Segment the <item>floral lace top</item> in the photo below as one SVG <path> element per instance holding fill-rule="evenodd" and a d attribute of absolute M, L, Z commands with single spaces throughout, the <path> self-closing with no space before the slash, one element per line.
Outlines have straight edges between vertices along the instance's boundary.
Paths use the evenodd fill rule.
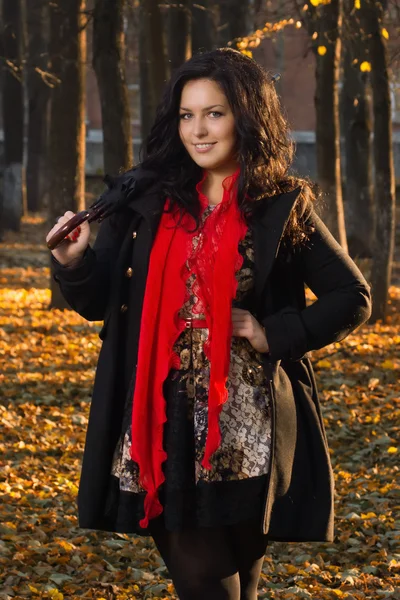
<path fill-rule="evenodd" d="M 207 328 L 187 328 L 180 335 L 173 348 L 180 357 L 180 368 L 170 372 L 176 393 L 185 395 L 190 407 L 186 414 L 187 424 L 193 432 L 195 462 L 193 466 L 196 483 L 246 479 L 265 475 L 269 470 L 271 450 L 271 408 L 267 383 L 262 366 L 261 357 L 246 338 L 232 337 L 230 367 L 227 385 L 228 398 L 220 413 L 221 445 L 211 458 L 212 470 L 207 470 L 201 466 L 207 434 L 208 405 L 207 405 L 210 365 L 203 348 L 208 332 Z M 132 399 L 127 399 L 123 430 L 114 454 L 111 473 L 119 479 L 119 486 L 122 491 L 139 492 L 144 491 L 138 481 L 138 465 L 130 458 L 131 434 L 131 409 Z M 243 258 L 243 264 L 237 275 L 238 285 L 234 306 L 240 306 L 240 302 L 251 292 L 254 284 L 254 252 L 250 227 L 238 248 Z M 181 307 L 180 316 L 184 318 L 193 317 L 202 319 L 204 315 L 192 315 L 192 308 L 196 301 L 191 291 L 189 300 Z M 203 212 L 203 222 L 211 212 L 214 206 L 210 206 Z M 193 285 L 193 277 L 188 277 L 187 284 L 190 292 Z M 168 431 L 173 432 L 174 428 L 172 423 Z M 192 244 L 198 243 L 196 235 Z"/>

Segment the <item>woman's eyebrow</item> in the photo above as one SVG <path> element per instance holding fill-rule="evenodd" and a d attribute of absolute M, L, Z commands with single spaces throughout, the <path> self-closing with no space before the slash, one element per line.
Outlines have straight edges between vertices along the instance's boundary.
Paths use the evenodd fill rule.
<path fill-rule="evenodd" d="M 224 108 L 224 106 L 220 104 L 216 104 L 204 108 L 203 111 L 206 111 L 216 107 L 220 107 Z M 191 109 L 183 107 L 180 107 L 180 110 L 184 110 L 190 112 L 191 110 Z"/>

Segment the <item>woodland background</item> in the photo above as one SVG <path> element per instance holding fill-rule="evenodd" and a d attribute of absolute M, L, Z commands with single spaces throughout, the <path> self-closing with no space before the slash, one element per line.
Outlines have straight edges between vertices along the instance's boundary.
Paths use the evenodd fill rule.
<path fill-rule="evenodd" d="M 276 83 L 299 145 L 295 166 L 301 175 L 313 174 L 325 197 L 320 209 L 332 232 L 359 264 L 373 289 L 374 309 L 370 322 L 343 342 L 313 353 L 336 482 L 336 535 L 335 544 L 271 544 L 268 548 L 259 589 L 260 598 L 370 599 L 399 597 L 400 549 L 398 436 L 399 432 L 400 309 L 399 229 L 396 225 L 396 178 L 394 165 L 400 133 L 400 0 L 197 0 L 2 0 L 0 40 L 0 453 L 0 598 L 176 598 L 168 573 L 150 539 L 78 530 L 76 515 L 76 493 L 96 361 L 100 347 L 98 323 L 89 323 L 67 308 L 51 278 L 45 238 L 57 215 L 87 207 L 104 190 L 103 173 L 115 174 L 139 161 L 140 142 L 149 130 L 164 83 L 173 69 L 198 50 L 229 45 L 246 53 L 282 78 Z M 302 141 L 312 137 L 312 159 L 302 156 Z"/>

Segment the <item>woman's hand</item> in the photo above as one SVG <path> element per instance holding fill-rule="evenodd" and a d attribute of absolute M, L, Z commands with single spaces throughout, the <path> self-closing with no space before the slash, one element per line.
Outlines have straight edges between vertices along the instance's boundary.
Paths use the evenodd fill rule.
<path fill-rule="evenodd" d="M 269 348 L 264 328 L 260 324 L 249 311 L 236 308 L 232 308 L 232 324 L 233 326 L 232 335 L 240 337 L 244 337 L 248 339 L 253 348 L 259 352 L 264 353 L 268 352 Z"/>
<path fill-rule="evenodd" d="M 89 243 L 90 233 L 90 224 L 86 221 L 75 229 L 66 237 L 66 241 L 59 245 L 51 251 L 58 262 L 67 267 L 72 268 L 80 262 Z M 46 237 L 46 243 L 50 239 L 55 232 L 66 222 L 70 220 L 75 214 L 71 211 L 67 211 L 64 215 L 60 217 L 58 221 L 48 233 Z"/>

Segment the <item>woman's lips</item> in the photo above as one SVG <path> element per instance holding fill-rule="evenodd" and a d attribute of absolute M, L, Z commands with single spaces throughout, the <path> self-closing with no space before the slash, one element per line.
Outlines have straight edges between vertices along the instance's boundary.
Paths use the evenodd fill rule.
<path fill-rule="evenodd" d="M 212 143 L 208 144 L 195 144 L 194 146 L 196 150 L 196 152 L 201 153 L 206 153 L 210 151 L 214 146 L 217 143 Z"/>

